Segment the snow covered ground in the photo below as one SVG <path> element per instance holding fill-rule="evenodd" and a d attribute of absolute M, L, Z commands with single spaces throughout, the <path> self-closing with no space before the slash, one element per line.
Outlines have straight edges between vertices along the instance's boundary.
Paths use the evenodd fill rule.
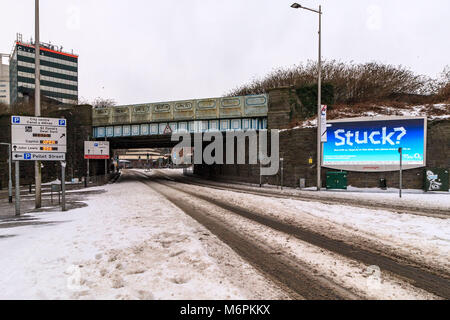
<path fill-rule="evenodd" d="M 238 215 L 232 215 L 213 208 L 208 203 L 200 202 L 187 195 L 181 195 L 184 202 L 193 202 L 198 207 L 209 211 L 211 215 L 220 220 L 230 228 L 237 230 L 240 234 L 252 239 L 257 243 L 269 247 L 273 251 L 294 257 L 297 261 L 318 276 L 331 280 L 335 283 L 356 293 L 360 296 L 370 299 L 435 299 L 436 297 L 422 290 L 416 288 L 382 271 L 376 266 L 368 266 L 362 263 L 339 255 L 265 226 Z M 217 199 L 225 199 L 230 202 L 238 204 L 272 217 L 276 216 L 285 221 L 294 222 L 302 222 L 306 219 L 310 220 L 305 223 L 310 224 L 311 220 L 305 212 L 302 201 L 292 201 L 299 207 L 295 208 L 286 208 L 286 204 L 292 200 L 283 200 L 265 197 L 254 196 L 232 192 L 194 187 L 195 191 L 202 194 L 214 194 Z M 320 219 L 315 219 L 314 223 L 330 231 L 329 225 Z M 378 270 L 379 282 L 369 276 L 373 270 Z M 314 203 L 310 206 L 319 205 L 320 212 L 320 204 Z"/>
<path fill-rule="evenodd" d="M 233 202 L 238 205 L 243 205 L 249 209 L 315 229 L 320 230 L 325 234 L 333 233 L 356 242 L 358 237 L 362 241 L 371 241 L 390 250 L 432 264 L 439 269 L 450 269 L 450 194 L 444 192 L 428 193 L 418 190 L 405 190 L 402 199 L 398 199 L 398 190 L 392 189 L 387 190 L 351 188 L 347 191 L 325 191 L 313 193 L 323 197 L 330 196 L 346 199 L 359 199 L 368 204 L 370 200 L 384 203 L 388 209 L 390 203 L 400 203 L 421 208 L 425 211 L 429 208 L 449 209 L 449 218 L 445 219 L 407 214 L 400 214 L 386 210 L 377 210 L 354 207 L 337 203 L 333 205 L 311 201 L 307 201 L 273 198 L 208 188 L 190 186 L 190 188 L 198 188 L 218 198 Z M 288 194 L 301 194 L 306 192 L 287 188 L 282 192 Z M 169 175 L 182 174 L 179 172 L 167 170 L 162 172 Z M 312 195 L 311 191 L 305 193 Z"/>
<path fill-rule="evenodd" d="M 388 248 L 392 251 L 432 264 L 441 269 L 450 269 L 450 219 L 443 219 L 407 214 L 400 214 L 385 210 L 377 210 L 353 207 L 339 204 L 333 205 L 316 202 L 274 198 L 208 188 L 188 186 L 192 188 L 198 188 L 199 192 L 205 192 L 219 199 L 225 200 L 272 217 L 278 217 L 283 220 L 316 230 L 328 235 L 332 234 L 352 242 L 363 241 L 371 241 L 380 246 Z M 367 193 L 361 193 L 362 200 Z M 441 196 L 445 197 L 448 195 L 434 195 L 437 197 Z"/>
<path fill-rule="evenodd" d="M 429 121 L 450 119 L 450 104 L 446 103 L 438 103 L 440 104 L 420 105 L 414 105 L 399 107 L 395 107 L 380 105 L 366 106 L 363 108 L 360 106 L 353 108 L 349 106 L 337 108 L 330 111 L 328 116 L 330 120 L 354 117 L 366 117 L 389 116 L 395 115 L 396 116 L 408 116 L 427 117 Z M 311 118 L 303 121 L 291 129 L 308 128 L 312 128 L 317 127 L 317 121 L 316 117 L 311 117 Z"/>
<path fill-rule="evenodd" d="M 391 203 L 396 204 L 400 204 L 413 207 L 421 207 L 425 209 L 443 209 L 449 211 L 449 218 L 450 216 L 450 192 L 425 192 L 421 190 L 413 189 L 406 189 L 402 190 L 402 198 L 399 197 L 399 189 L 393 188 L 389 188 L 386 190 L 382 190 L 378 188 L 358 188 L 349 186 L 347 190 L 335 190 L 321 191 L 319 195 L 338 197 L 344 199 L 360 199 L 366 201 L 375 200 L 379 202 L 384 202 L 387 206 Z M 316 188 L 311 188 L 312 190 Z"/>
<path fill-rule="evenodd" d="M 167 200 L 143 183 L 128 178 L 126 173 L 119 183 L 85 190 L 106 192 L 88 193 L 87 206 L 64 213 L 48 212 L 31 214 L 19 221 L 0 220 L 0 299 L 273 299 L 288 298 L 285 293 L 265 278 L 207 230 Z M 427 263 L 437 269 L 450 270 L 450 219 L 441 219 L 347 206 L 342 204 L 330 205 L 317 202 L 275 198 L 169 182 L 180 187 L 245 207 L 253 211 L 313 230 L 343 241 L 362 244 Z M 430 294 L 418 289 L 391 275 L 382 273 L 383 280 L 376 292 L 368 285 L 367 271 L 377 266 L 368 266 L 304 242 L 245 218 L 229 214 L 180 193 L 181 197 L 199 207 L 203 207 L 224 222 L 259 243 L 264 243 L 275 251 L 281 250 L 327 278 L 366 297 L 398 299 L 433 298 Z M 350 193 L 363 197 L 374 194 L 369 189 Z M 183 170 L 161 170 L 166 175 L 181 175 Z M 285 190 L 292 193 L 298 190 Z M 145 175 L 153 175 L 156 171 Z"/>
<path fill-rule="evenodd" d="M 423 208 L 425 214 L 427 209 L 433 209 L 448 210 L 450 218 L 450 192 L 426 192 L 422 190 L 414 189 L 402 189 L 402 198 L 399 197 L 399 189 L 395 188 L 388 188 L 386 191 L 379 188 L 361 188 L 349 186 L 347 190 L 324 190 L 317 192 L 315 187 L 306 188 L 301 190 L 297 188 L 285 187 L 281 191 L 279 186 L 265 184 L 263 187 L 264 190 L 271 189 L 278 193 L 289 195 L 311 195 L 326 199 L 330 197 L 334 198 L 349 199 L 361 199 L 362 203 L 367 203 L 374 200 L 378 203 L 384 203 L 388 209 L 390 204 L 399 205 L 403 205 L 407 207 Z M 246 183 L 236 183 L 249 189 L 261 190 L 258 185 Z M 170 170 L 166 170 L 165 173 L 169 175 L 180 175 L 183 171 Z M 237 184 L 213 182 L 223 186 L 232 186 Z"/>
<path fill-rule="evenodd" d="M 7 221 L 0 221 L 0 299 L 259 299 L 258 292 L 264 292 L 266 297 L 275 299 L 284 297 L 276 288 L 269 284 L 227 247 L 221 244 L 204 228 L 142 183 L 134 182 L 124 182 L 88 190 L 106 189 L 106 193 L 90 196 L 86 207 L 63 213 L 41 213 L 28 216 L 40 218 L 39 222 L 46 224 L 6 227 Z M 225 262 L 235 266 L 242 274 L 222 269 Z M 244 278 L 254 285 L 254 292 L 243 288 Z M 223 253 L 222 263 L 212 257 L 215 250 Z"/>

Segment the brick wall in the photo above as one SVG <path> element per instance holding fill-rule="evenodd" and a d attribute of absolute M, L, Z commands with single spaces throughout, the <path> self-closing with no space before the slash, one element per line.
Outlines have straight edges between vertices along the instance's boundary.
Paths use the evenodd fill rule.
<path fill-rule="evenodd" d="M 288 87 L 283 87 L 269 91 L 269 98 L 268 121 L 268 128 L 276 128 L 281 129 L 288 128 L 290 123 L 292 120 L 294 111 L 295 111 L 292 101 L 292 96 L 295 95 L 292 88 Z"/>
<path fill-rule="evenodd" d="M 298 188 L 300 178 L 306 178 L 306 186 L 316 186 L 316 130 L 311 128 L 287 130 L 280 132 L 280 157 L 284 157 L 284 185 Z M 450 168 L 450 119 L 441 121 L 429 122 L 427 142 L 427 167 Z M 213 179 L 217 178 L 252 183 L 259 183 L 259 165 L 195 165 L 194 172 L 199 175 Z M 386 179 L 388 187 L 399 187 L 399 171 L 370 173 L 358 172 L 348 172 L 348 185 L 360 187 L 378 187 L 380 178 Z M 423 187 L 423 168 L 403 171 L 403 188 L 410 188 L 419 189 Z M 280 178 L 279 174 L 275 176 L 263 177 L 263 183 L 279 184 Z M 326 172 L 336 170 L 323 168 L 322 173 L 322 180 L 324 184 Z M 312 166 L 308 162 L 310 156 L 314 162 Z"/>
<path fill-rule="evenodd" d="M 316 147 L 317 140 L 315 127 L 280 131 L 280 157 L 284 159 L 284 185 L 298 188 L 300 178 L 306 179 L 306 187 L 316 186 L 316 160 L 317 156 Z M 427 167 L 450 168 L 450 120 L 441 120 L 439 121 L 428 122 L 427 151 Z M 253 183 L 259 183 L 259 166 L 255 165 L 195 165 L 194 173 L 213 179 L 223 179 Z M 282 88 L 269 92 L 269 101 L 268 128 L 286 128 L 291 120 L 290 93 L 291 88 Z M 348 172 L 348 185 L 360 187 L 378 187 L 380 178 L 386 179 L 388 187 L 399 187 L 399 171 L 392 172 L 369 173 L 359 172 Z M 403 173 L 403 187 L 419 189 L 423 187 L 423 168 L 418 169 L 406 170 Z M 263 177 L 263 183 L 280 184 L 280 174 L 269 177 Z M 325 185 L 326 171 L 337 171 L 332 169 L 322 168 L 322 180 Z M 311 156 L 314 164 L 310 165 L 308 161 Z"/>

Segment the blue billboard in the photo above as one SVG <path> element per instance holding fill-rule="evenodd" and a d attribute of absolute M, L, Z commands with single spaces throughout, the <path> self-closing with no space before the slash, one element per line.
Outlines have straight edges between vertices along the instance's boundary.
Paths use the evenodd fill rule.
<path fill-rule="evenodd" d="M 331 121 L 327 124 L 327 141 L 323 146 L 323 167 L 354 171 L 390 171 L 399 169 L 400 161 L 399 147 L 403 148 L 402 164 L 405 169 L 422 167 L 426 165 L 426 118 L 412 118 L 385 117 L 381 118 L 362 118 Z"/>

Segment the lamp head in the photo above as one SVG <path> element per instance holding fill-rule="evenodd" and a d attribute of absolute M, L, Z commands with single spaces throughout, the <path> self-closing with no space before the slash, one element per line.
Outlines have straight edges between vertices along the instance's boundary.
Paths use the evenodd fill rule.
<path fill-rule="evenodd" d="M 291 6 L 291 8 L 298 9 L 298 8 L 302 8 L 302 6 L 301 5 L 297 3 L 293 3 Z"/>

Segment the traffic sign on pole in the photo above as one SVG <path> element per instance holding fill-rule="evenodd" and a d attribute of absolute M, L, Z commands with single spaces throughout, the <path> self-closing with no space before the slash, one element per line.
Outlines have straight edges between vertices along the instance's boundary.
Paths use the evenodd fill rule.
<path fill-rule="evenodd" d="M 85 159 L 109 159 L 110 157 L 109 141 L 85 141 L 84 146 L 85 153 L 84 156 Z"/>
<path fill-rule="evenodd" d="M 58 161 L 65 160 L 65 154 L 67 151 L 67 119 L 33 117 L 17 116 L 11 116 L 11 131 L 12 153 L 14 161 Z"/>
<path fill-rule="evenodd" d="M 321 115 L 320 119 L 321 123 L 321 142 L 327 142 L 327 105 L 322 105 L 321 111 Z"/>
<path fill-rule="evenodd" d="M 13 152 L 13 161 L 64 161 L 66 158 L 66 153 L 35 153 Z"/>
<path fill-rule="evenodd" d="M 19 116 L 12 116 L 12 124 L 15 125 L 21 125 L 42 126 L 67 127 L 66 126 L 66 119 L 52 118 L 35 117 Z"/>

